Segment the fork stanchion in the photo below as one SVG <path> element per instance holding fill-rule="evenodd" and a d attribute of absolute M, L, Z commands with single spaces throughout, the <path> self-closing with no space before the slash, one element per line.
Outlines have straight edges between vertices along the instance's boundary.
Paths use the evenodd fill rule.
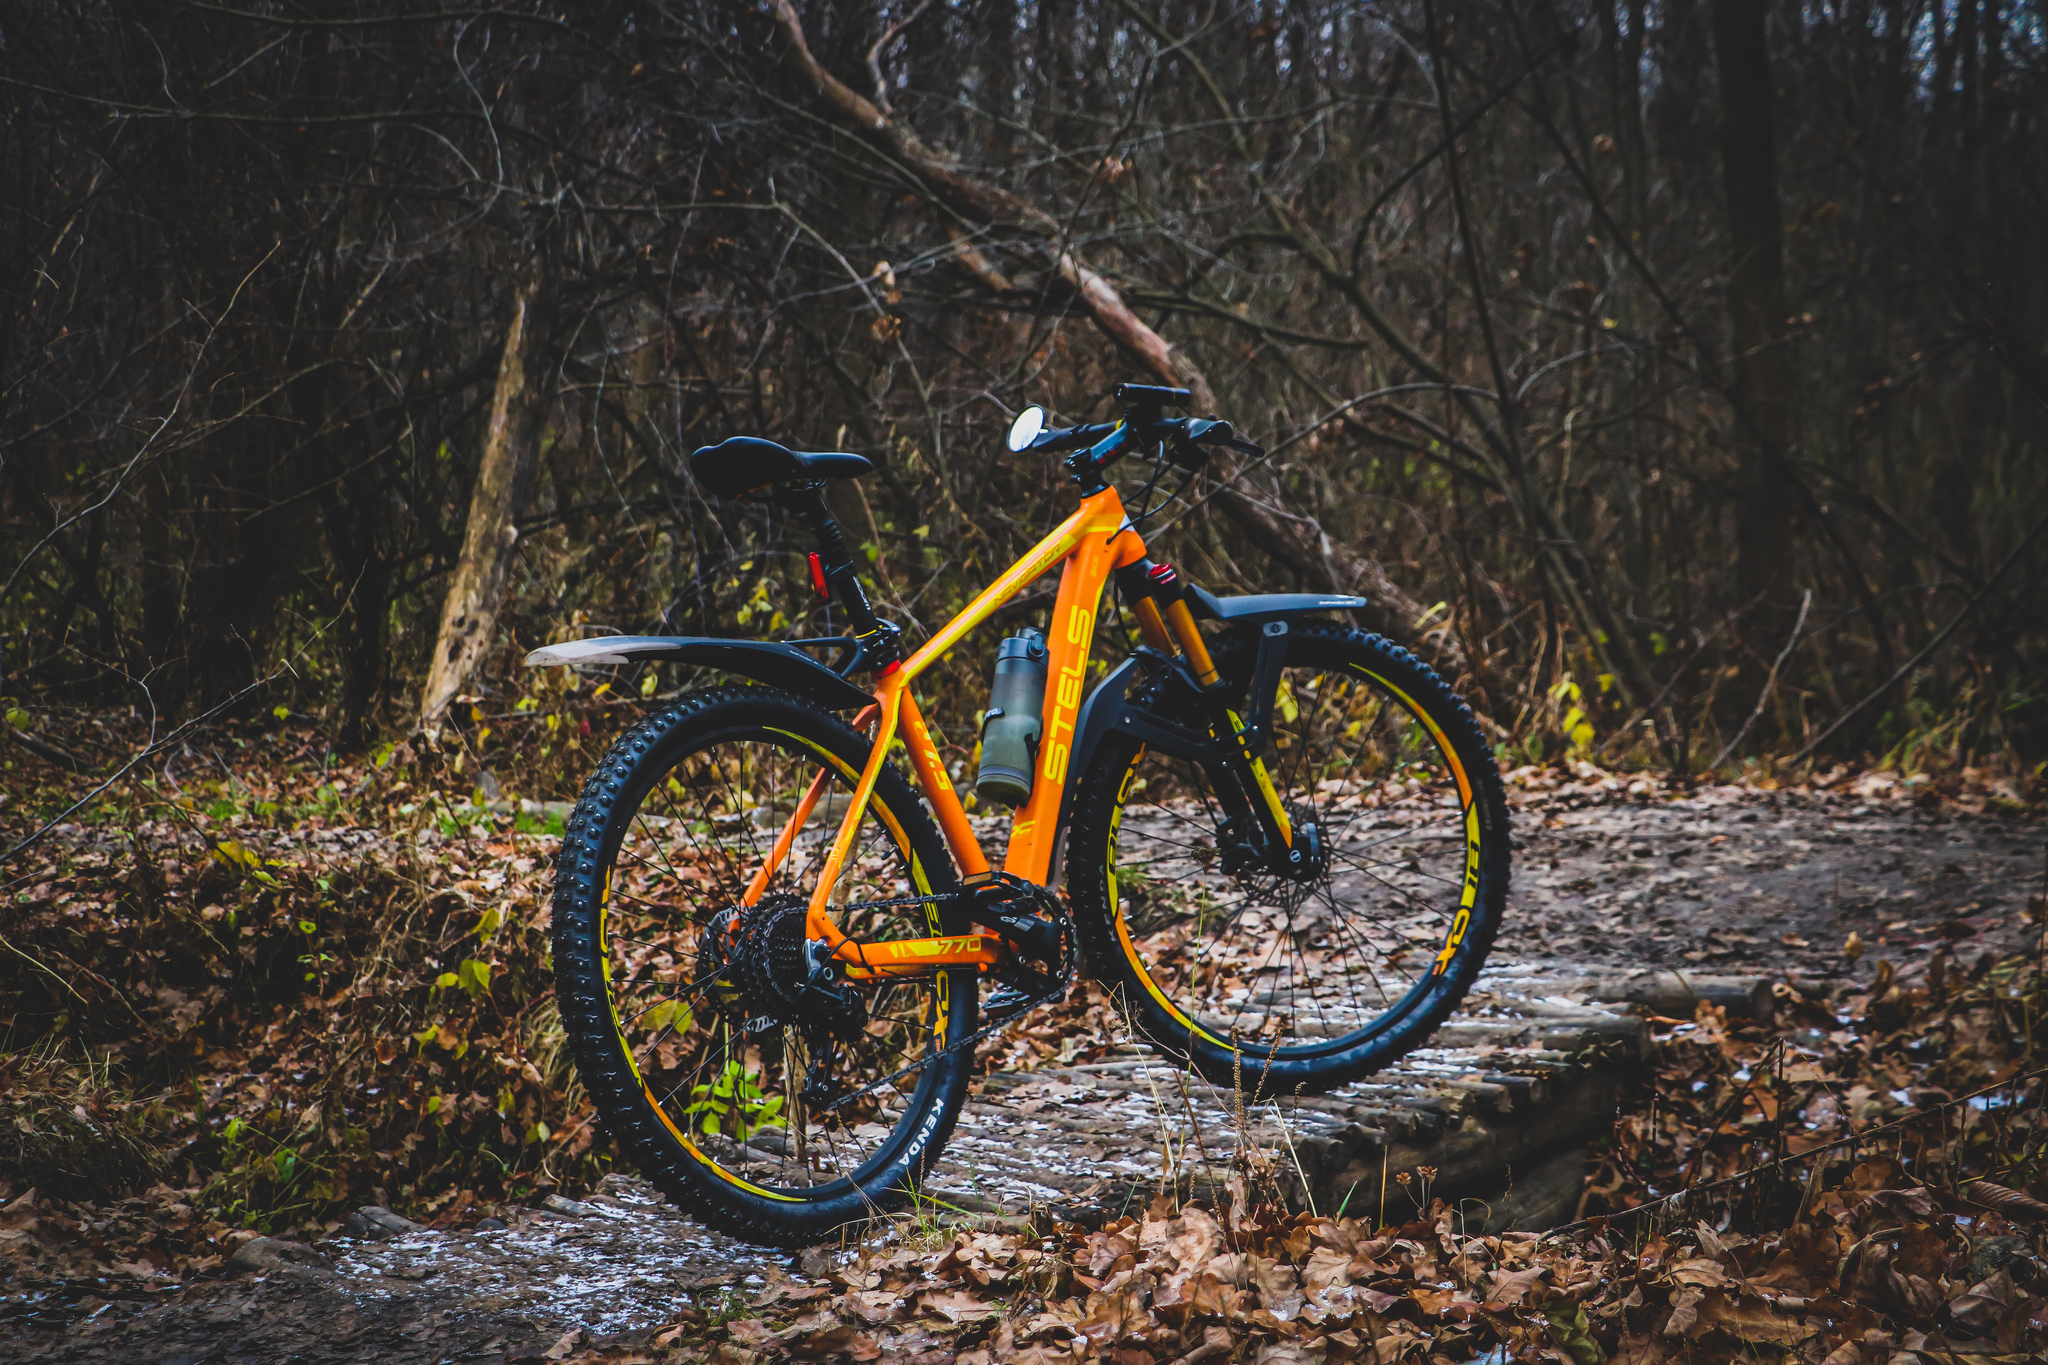
<path fill-rule="evenodd" d="M 1198 682 L 1205 688 L 1214 686 L 1219 680 L 1219 675 L 1205 641 L 1184 599 L 1176 598 L 1165 607 L 1164 616 L 1186 655 Z"/>

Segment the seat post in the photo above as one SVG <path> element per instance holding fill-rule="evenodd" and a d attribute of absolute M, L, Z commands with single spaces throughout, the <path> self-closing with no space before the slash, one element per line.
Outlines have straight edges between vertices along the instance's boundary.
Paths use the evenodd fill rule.
<path fill-rule="evenodd" d="M 854 558 L 824 499 L 822 482 L 781 484 L 776 501 L 805 520 L 811 530 L 828 587 L 847 612 L 853 636 L 861 645 L 860 666 L 884 669 L 900 660 L 896 626 L 877 618 L 858 575 Z"/>

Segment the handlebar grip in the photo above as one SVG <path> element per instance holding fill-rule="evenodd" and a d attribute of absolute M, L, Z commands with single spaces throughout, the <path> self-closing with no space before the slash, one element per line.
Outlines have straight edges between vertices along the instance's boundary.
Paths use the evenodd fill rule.
<path fill-rule="evenodd" d="M 1192 398 L 1192 391 L 1184 388 L 1133 384 L 1126 383 L 1117 385 L 1112 393 L 1115 401 L 1140 402 L 1149 402 L 1178 405 L 1184 404 Z"/>

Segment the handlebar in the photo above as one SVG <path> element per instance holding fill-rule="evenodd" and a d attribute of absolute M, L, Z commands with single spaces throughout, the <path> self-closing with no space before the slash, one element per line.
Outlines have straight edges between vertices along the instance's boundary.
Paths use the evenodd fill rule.
<path fill-rule="evenodd" d="M 1024 449 L 1049 453 L 1062 453 L 1093 445 L 1117 430 L 1122 425 L 1121 421 L 1080 425 L 1065 429 L 1047 428 Z"/>
<path fill-rule="evenodd" d="M 1161 410 L 1164 406 L 1185 404 L 1192 396 L 1189 390 L 1156 386 L 1125 384 L 1116 387 L 1115 397 L 1130 404 L 1120 421 L 1044 429 L 1025 449 L 1050 453 L 1075 452 L 1064 462 L 1077 481 L 1092 493 L 1102 484 L 1102 470 L 1134 449 L 1164 443 L 1169 458 L 1184 468 L 1198 471 L 1210 457 L 1205 447 L 1224 445 L 1257 458 L 1265 453 L 1259 445 L 1237 435 L 1231 422 L 1213 418 L 1166 418 Z"/>
<path fill-rule="evenodd" d="M 1139 404 L 1168 405 L 1181 406 L 1193 397 L 1192 391 L 1184 388 L 1130 384 L 1120 384 L 1113 390 L 1113 396 L 1116 400 Z"/>

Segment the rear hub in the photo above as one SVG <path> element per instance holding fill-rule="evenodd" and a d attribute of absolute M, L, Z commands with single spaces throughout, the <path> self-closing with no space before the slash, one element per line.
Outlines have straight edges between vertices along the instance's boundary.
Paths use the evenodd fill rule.
<path fill-rule="evenodd" d="M 800 896 L 780 895 L 767 897 L 753 906 L 727 908 L 714 917 L 702 937 L 701 966 L 721 974 L 711 993 L 714 1001 L 742 1019 L 745 1032 L 756 1033 L 787 1025 L 847 1040 L 859 1034 L 868 1017 L 861 993 L 848 983 L 823 942 L 806 937 L 808 906 Z"/>

